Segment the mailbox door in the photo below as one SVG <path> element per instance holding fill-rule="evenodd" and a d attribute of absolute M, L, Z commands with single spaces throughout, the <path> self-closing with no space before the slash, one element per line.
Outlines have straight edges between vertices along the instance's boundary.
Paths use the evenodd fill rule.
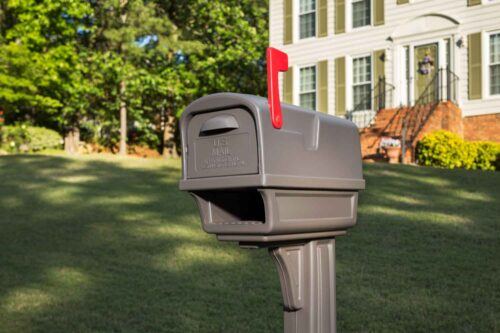
<path fill-rule="evenodd" d="M 187 178 L 197 178 L 251 174 L 258 174 L 257 142 L 255 121 L 251 114 L 243 108 L 225 110 L 195 114 L 189 122 L 187 132 Z"/>

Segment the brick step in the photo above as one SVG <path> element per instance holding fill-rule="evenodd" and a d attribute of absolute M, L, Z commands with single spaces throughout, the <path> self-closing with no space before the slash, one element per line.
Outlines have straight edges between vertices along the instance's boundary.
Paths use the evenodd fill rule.
<path fill-rule="evenodd" d="M 403 124 L 406 119 L 408 126 L 406 134 L 408 139 L 418 134 L 414 142 L 420 139 L 423 134 L 430 131 L 442 128 L 446 122 L 442 122 L 441 118 L 437 119 L 436 113 L 448 114 L 454 119 L 458 113 L 458 119 L 461 119 L 461 111 L 457 106 L 450 102 L 443 102 L 436 105 L 432 104 L 413 107 L 412 108 L 406 107 L 380 110 L 375 117 L 371 126 L 360 130 L 361 146 L 363 157 L 370 160 L 374 160 L 374 156 L 378 156 L 379 152 L 379 145 L 381 138 L 385 136 L 392 137 L 401 137 L 403 130 Z"/>

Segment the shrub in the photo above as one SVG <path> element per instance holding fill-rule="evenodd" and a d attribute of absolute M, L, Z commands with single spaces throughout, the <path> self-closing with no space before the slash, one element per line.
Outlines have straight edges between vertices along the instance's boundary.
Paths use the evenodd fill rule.
<path fill-rule="evenodd" d="M 500 144 L 491 142 L 477 142 L 476 145 L 477 153 L 475 163 L 478 169 L 485 170 L 498 170 L 500 166 Z"/>
<path fill-rule="evenodd" d="M 27 129 L 29 140 L 30 138 L 29 147 L 30 151 L 39 151 L 49 149 L 57 149 L 62 148 L 63 140 L 61 136 L 56 131 L 42 127 L 28 127 Z"/>
<path fill-rule="evenodd" d="M 28 147 L 29 139 L 26 125 L 18 125 L 14 126 L 3 126 L 1 136 L 1 145 L 3 149 L 10 153 L 28 152 Z"/>
<path fill-rule="evenodd" d="M 0 135 L 0 146 L 7 151 L 11 153 L 19 153 L 34 152 L 49 149 L 57 149 L 62 147 L 62 137 L 56 132 L 47 128 L 28 126 L 24 124 L 19 124 L 12 126 L 3 126 Z"/>
<path fill-rule="evenodd" d="M 496 170 L 500 153 L 500 144 L 489 142 L 471 142 L 465 141 L 457 135 L 447 131 L 441 130 L 426 135 L 418 142 L 416 154 L 417 162 L 422 165 L 439 167 L 451 169 L 458 168 L 488 170 Z"/>

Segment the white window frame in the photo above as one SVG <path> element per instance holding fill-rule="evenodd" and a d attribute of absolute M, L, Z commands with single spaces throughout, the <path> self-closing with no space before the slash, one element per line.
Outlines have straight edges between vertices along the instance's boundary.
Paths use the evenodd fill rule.
<path fill-rule="evenodd" d="M 349 57 L 349 65 L 346 69 L 346 75 L 349 79 L 348 85 L 349 91 L 347 95 L 348 99 L 349 109 L 347 110 L 351 110 L 357 105 L 354 105 L 354 86 L 353 77 L 354 79 L 353 70 L 353 64 L 355 59 L 361 58 L 370 57 L 370 92 L 374 89 L 373 68 L 373 55 L 370 53 L 362 53 L 364 54 L 359 54 Z M 371 104 L 371 109 L 367 110 L 356 110 L 359 111 L 372 111 L 374 106 Z M 355 85 L 360 85 L 359 83 Z"/>
<path fill-rule="evenodd" d="M 482 52 L 482 99 L 500 99 L 500 94 L 491 95 L 490 92 L 490 35 L 496 34 L 500 34 L 500 28 L 495 29 L 487 31 L 482 31 L 481 41 L 482 47 L 481 46 Z"/>
<path fill-rule="evenodd" d="M 306 14 L 304 13 L 300 14 L 300 0 L 294 0 L 293 3 L 293 9 L 292 7 L 293 15 L 293 32 L 294 30 L 293 37 L 293 41 L 294 43 L 312 40 L 317 38 L 318 30 L 318 0 L 316 0 L 316 7 L 314 11 L 315 13 L 315 35 L 310 37 L 302 38 L 300 38 L 300 16 Z"/>
<path fill-rule="evenodd" d="M 370 24 L 368 25 L 363 26 L 354 28 L 353 25 L 352 8 L 353 2 L 357 2 L 361 0 L 347 0 L 346 3 L 346 22 L 347 32 L 352 31 L 360 31 L 368 29 L 372 27 L 373 27 L 373 22 L 374 18 L 373 11 L 374 13 L 373 6 L 373 0 L 370 0 Z"/>
<path fill-rule="evenodd" d="M 315 97 L 315 104 L 313 110 L 315 111 L 317 110 L 318 94 L 318 77 L 317 64 L 315 63 L 311 63 L 307 64 L 298 66 L 295 66 L 296 70 L 296 72 L 294 72 L 294 77 L 298 78 L 297 79 L 297 84 L 294 84 L 295 89 L 294 90 L 294 95 L 293 99 L 295 105 L 300 106 L 300 95 L 303 94 L 307 93 L 311 93 L 314 91 L 305 92 L 301 92 L 300 89 L 300 73 L 301 69 L 305 68 L 314 67 L 315 69 L 315 91 L 314 89 Z"/>

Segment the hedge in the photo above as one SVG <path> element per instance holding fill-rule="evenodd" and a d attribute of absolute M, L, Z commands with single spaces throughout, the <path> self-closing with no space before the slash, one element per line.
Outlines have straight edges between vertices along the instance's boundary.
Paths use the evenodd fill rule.
<path fill-rule="evenodd" d="M 456 134 L 448 131 L 441 130 L 426 135 L 418 142 L 416 152 L 416 159 L 419 164 L 428 166 L 432 166 L 451 169 L 460 168 L 476 170 L 496 170 L 499 168 L 500 154 L 500 144 L 492 142 L 481 142 L 465 141 Z"/>
<path fill-rule="evenodd" d="M 57 149 L 62 148 L 63 140 L 61 136 L 56 131 L 41 127 L 28 126 L 23 124 L 19 125 L 9 126 L 2 126 L 0 129 L 0 148 L 12 153 L 34 152 L 48 149 Z"/>

